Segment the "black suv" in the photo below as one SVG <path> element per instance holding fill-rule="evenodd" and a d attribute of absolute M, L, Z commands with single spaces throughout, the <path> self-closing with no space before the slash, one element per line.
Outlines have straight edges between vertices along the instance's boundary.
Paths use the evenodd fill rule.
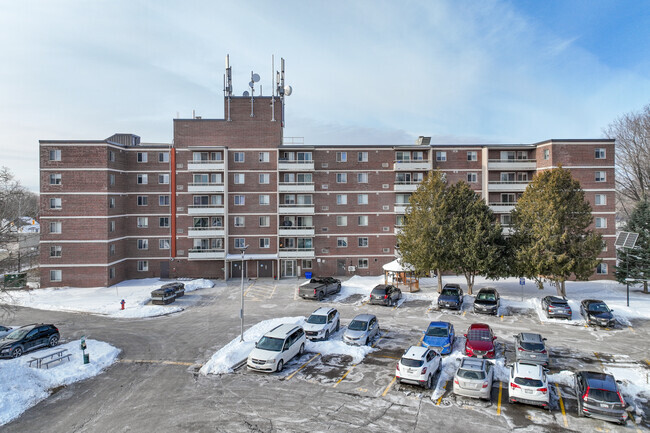
<path fill-rule="evenodd" d="M 616 324 L 616 320 L 612 314 L 613 310 L 610 310 L 608 306 L 601 300 L 588 299 L 581 302 L 580 311 L 581 314 L 585 320 L 589 325 L 598 325 L 604 327 L 614 327 Z"/>
<path fill-rule="evenodd" d="M 402 296 L 401 294 L 401 290 L 391 285 L 376 285 L 373 289 L 370 295 L 369 302 L 371 304 L 377 304 L 389 306 L 396 305 L 399 300 Z"/>
<path fill-rule="evenodd" d="M 445 308 L 461 310 L 463 301 L 463 291 L 459 284 L 445 284 L 440 295 L 439 296 L 437 302 L 439 308 Z"/>
<path fill-rule="evenodd" d="M 0 358 L 15 358 L 20 357 L 23 353 L 44 347 L 53 347 L 58 344 L 60 337 L 58 329 L 53 324 L 32 324 L 15 329 L 10 333 L 0 340 Z"/>
<path fill-rule="evenodd" d="M 497 290 L 493 288 L 481 288 L 476 296 L 474 303 L 474 313 L 483 313 L 497 315 L 500 304 L 500 298 L 499 294 Z"/>
<path fill-rule="evenodd" d="M 548 318 L 554 317 L 555 318 L 563 318 L 571 320 L 572 316 L 572 311 L 569 305 L 567 299 L 555 296 L 546 296 L 541 300 L 542 308 L 546 314 Z"/>
<path fill-rule="evenodd" d="M 596 372 L 580 371 L 575 374 L 575 383 L 578 407 L 578 416 L 587 416 L 614 422 L 625 424 L 628 416 L 626 410 L 627 406 L 619 391 L 615 380 L 612 375 Z"/>

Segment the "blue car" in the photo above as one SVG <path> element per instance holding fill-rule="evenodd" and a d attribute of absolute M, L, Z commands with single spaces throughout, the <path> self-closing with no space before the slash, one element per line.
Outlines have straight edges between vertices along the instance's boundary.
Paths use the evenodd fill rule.
<path fill-rule="evenodd" d="M 441 354 L 448 354 L 452 352 L 455 339 L 455 334 L 453 325 L 448 322 L 434 322 L 436 321 L 430 323 L 426 331 L 422 342 L 423 346 L 430 347 L 432 348 Z"/>

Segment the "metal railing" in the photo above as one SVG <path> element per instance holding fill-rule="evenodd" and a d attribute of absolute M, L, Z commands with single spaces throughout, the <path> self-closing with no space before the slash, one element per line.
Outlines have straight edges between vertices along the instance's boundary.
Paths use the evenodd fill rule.
<path fill-rule="evenodd" d="M 191 182 L 187 184 L 190 186 L 224 186 L 224 182 Z"/>
<path fill-rule="evenodd" d="M 528 180 L 514 180 L 512 181 L 490 181 L 487 183 L 492 184 L 527 184 L 531 182 Z"/>
<path fill-rule="evenodd" d="M 286 247 L 282 247 L 278 249 L 281 252 L 314 252 L 315 250 L 316 249 L 312 247 L 310 248 L 296 248 Z"/>
<path fill-rule="evenodd" d="M 217 160 L 188 160 L 188 164 L 207 164 L 224 163 L 224 161 L 223 159 L 219 159 Z"/>
<path fill-rule="evenodd" d="M 285 226 L 281 225 L 280 224 L 279 229 L 284 230 L 312 230 L 316 228 L 313 226 L 293 226 L 295 225 L 289 226 Z"/>
<path fill-rule="evenodd" d="M 499 163 L 535 163 L 537 159 L 488 159 L 488 162 Z"/>
<path fill-rule="evenodd" d="M 283 186 L 287 186 L 306 185 L 314 185 L 314 183 L 313 181 L 309 182 L 303 181 L 305 182 L 279 182 L 278 185 Z"/>
<path fill-rule="evenodd" d="M 399 185 L 418 185 L 422 183 L 422 181 L 421 180 L 417 181 L 398 180 L 397 180 L 394 183 L 394 184 Z"/>
<path fill-rule="evenodd" d="M 208 204 L 204 205 L 189 205 L 188 208 L 223 208 L 224 206 L 224 204 Z"/>
<path fill-rule="evenodd" d="M 193 248 L 188 250 L 191 253 L 221 253 L 225 252 L 225 248 L 212 248 L 208 249 L 200 248 Z"/>
<path fill-rule="evenodd" d="M 190 227 L 187 229 L 192 230 L 204 231 L 213 230 L 224 230 L 224 226 L 223 225 L 220 225 L 216 226 L 210 226 Z"/>
<path fill-rule="evenodd" d="M 279 207 L 285 208 L 302 207 L 314 207 L 314 205 L 313 203 L 307 204 L 295 204 L 281 203 L 280 202 Z"/>
<path fill-rule="evenodd" d="M 516 202 L 489 202 L 488 205 L 491 206 L 515 206 L 516 204 Z"/>

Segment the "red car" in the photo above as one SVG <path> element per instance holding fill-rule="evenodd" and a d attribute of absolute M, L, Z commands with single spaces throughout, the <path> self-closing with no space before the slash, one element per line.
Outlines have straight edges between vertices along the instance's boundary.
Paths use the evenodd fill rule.
<path fill-rule="evenodd" d="M 470 357 L 487 358 L 495 358 L 495 350 L 494 341 L 497 337 L 493 333 L 488 324 L 476 323 L 470 326 L 466 334 L 464 335 L 466 339 L 465 346 L 466 355 Z"/>

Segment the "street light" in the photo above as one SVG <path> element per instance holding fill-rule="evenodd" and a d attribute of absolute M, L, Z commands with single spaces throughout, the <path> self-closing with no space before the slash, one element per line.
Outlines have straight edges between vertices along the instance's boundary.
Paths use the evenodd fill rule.
<path fill-rule="evenodd" d="M 240 311 L 241 327 L 241 334 L 240 341 L 242 342 L 244 341 L 243 337 L 244 329 L 244 258 L 245 252 L 249 245 L 245 245 L 240 248 L 242 256 L 241 263 L 241 307 Z"/>

